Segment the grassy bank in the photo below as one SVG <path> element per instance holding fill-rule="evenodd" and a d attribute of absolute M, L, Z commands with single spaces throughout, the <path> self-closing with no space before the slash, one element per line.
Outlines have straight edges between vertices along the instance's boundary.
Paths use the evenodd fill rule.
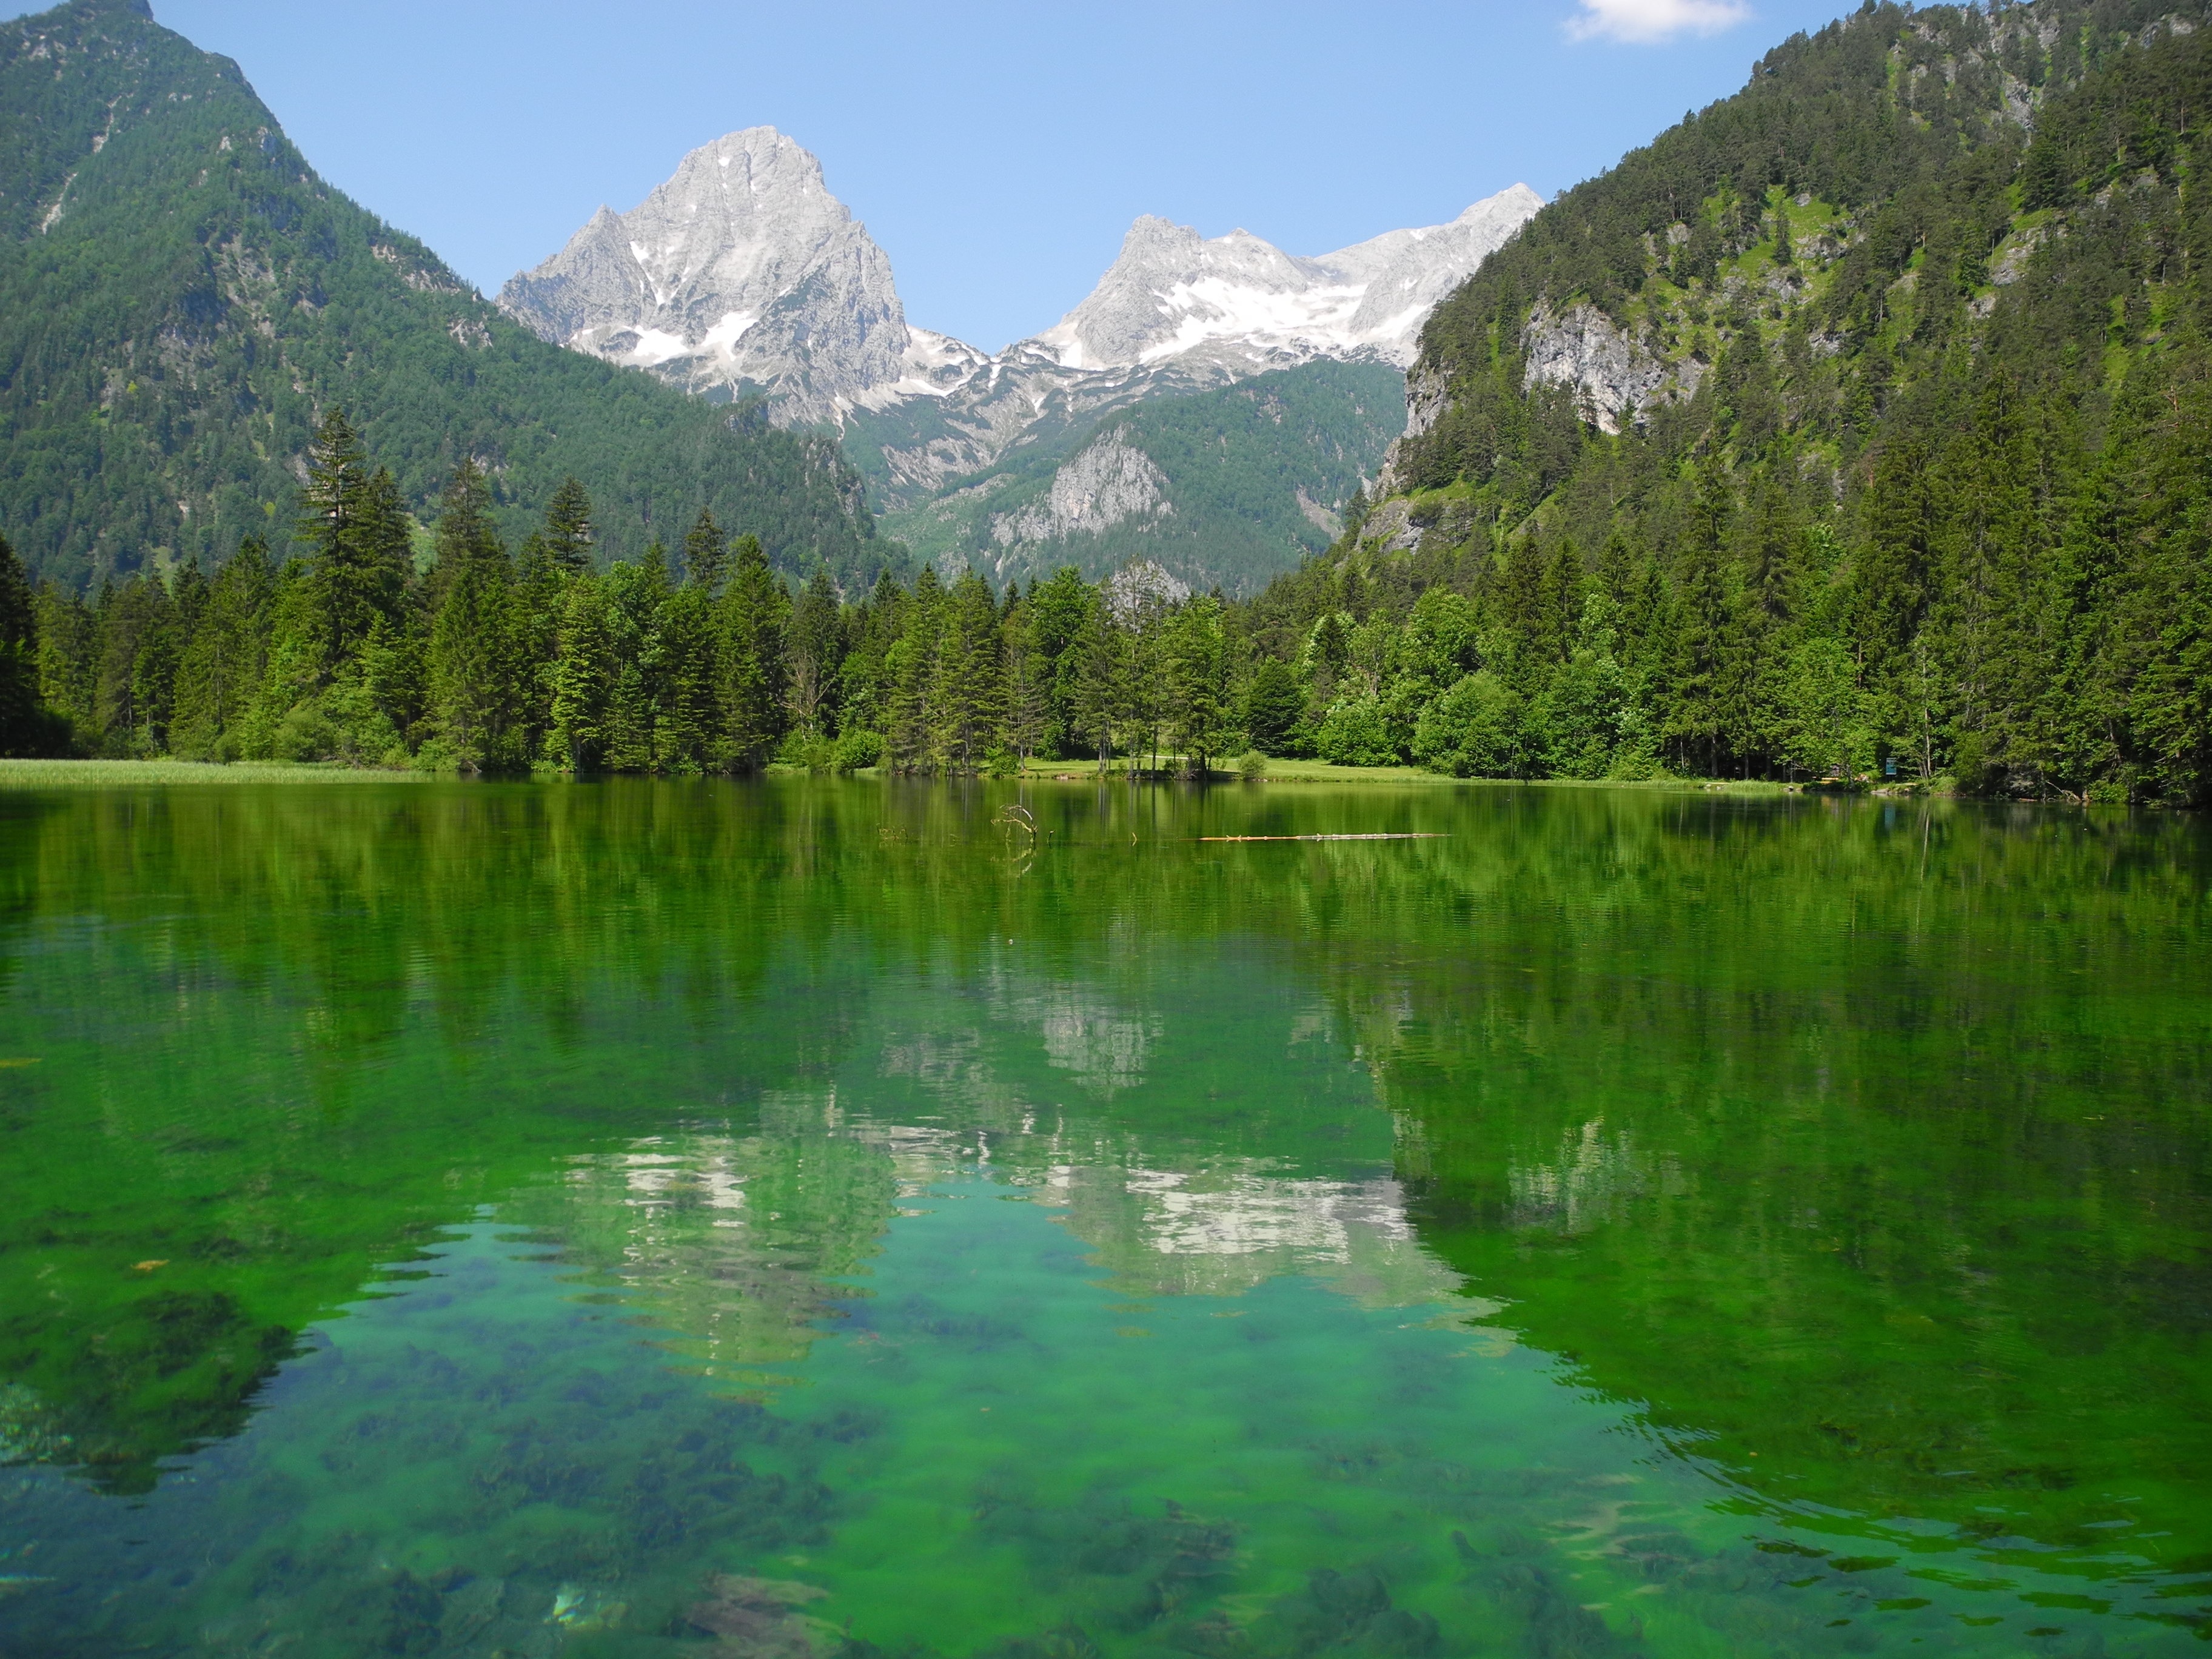
<path fill-rule="evenodd" d="M 87 786 L 344 782 L 404 782 L 424 781 L 428 775 L 418 772 L 361 769 L 334 765 L 243 763 L 225 765 L 173 760 L 86 760 L 0 759 L 0 789 Z"/>

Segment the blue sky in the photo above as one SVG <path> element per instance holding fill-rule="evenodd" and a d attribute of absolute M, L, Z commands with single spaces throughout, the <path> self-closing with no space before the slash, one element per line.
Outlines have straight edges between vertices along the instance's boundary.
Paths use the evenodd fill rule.
<path fill-rule="evenodd" d="M 890 254 L 909 319 L 992 349 L 1047 326 L 1089 290 L 1137 213 L 1160 213 L 1214 236 L 1240 225 L 1297 253 L 1317 253 L 1398 227 L 1436 222 L 1517 179 L 1551 197 L 1702 105 L 1736 89 L 1768 46 L 1834 16 L 1843 0 L 1534 0 L 1522 4 L 1126 0 L 1105 4 L 888 4 L 869 0 L 665 0 L 651 6 L 550 0 L 152 0 L 158 20 L 206 48 L 232 56 L 324 176 L 391 222 L 421 236 L 485 291 L 554 252 L 599 204 L 631 207 L 692 147 L 744 125 L 775 125 L 821 157 L 828 182 Z"/>

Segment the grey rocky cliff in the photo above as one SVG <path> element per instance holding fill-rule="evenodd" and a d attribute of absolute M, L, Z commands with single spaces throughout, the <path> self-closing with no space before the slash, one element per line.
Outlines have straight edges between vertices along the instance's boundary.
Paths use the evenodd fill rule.
<path fill-rule="evenodd" d="M 995 467 L 1007 454 L 1148 398 L 1209 388 L 1320 358 L 1410 364 L 1427 313 L 1542 205 L 1535 192 L 1519 184 L 1474 204 L 1448 224 L 1395 231 L 1315 258 L 1291 255 L 1241 229 L 1213 240 L 1158 217 L 1139 217 L 1095 290 L 1045 332 L 992 355 L 908 323 L 887 257 L 826 186 L 817 158 L 772 126 L 735 132 L 686 155 L 672 177 L 628 213 L 602 207 L 557 255 L 505 284 L 498 303 L 541 337 L 714 397 L 764 392 L 780 424 L 836 424 L 856 447 L 882 455 L 872 489 L 884 507 L 908 507 Z"/>
<path fill-rule="evenodd" d="M 1322 358 L 1410 364 L 1427 313 L 1543 204 L 1534 191 L 1519 184 L 1476 204 L 1447 225 L 1397 231 L 1316 258 L 1291 255 L 1243 229 L 1213 240 L 1154 216 L 1138 218 L 1094 291 L 1049 330 L 1006 349 L 925 411 L 913 404 L 869 423 L 867 441 L 882 450 L 888 472 L 881 491 L 888 506 L 908 506 L 995 465 L 1013 447 L 1152 397 L 1207 388 Z"/>
<path fill-rule="evenodd" d="M 1034 342 L 1067 368 L 1120 368 L 1183 359 L 1194 366 L 1280 368 L 1320 356 L 1370 355 L 1405 366 L 1413 361 L 1418 331 L 1431 308 L 1542 206 L 1541 198 L 1523 184 L 1477 203 L 1447 225 L 1394 231 L 1334 252 L 1310 258 L 1290 255 L 1242 228 L 1214 240 L 1155 216 L 1139 217 L 1127 234 L 1118 258 L 1088 297 Z"/>
<path fill-rule="evenodd" d="M 543 337 L 618 362 L 644 368 L 694 392 L 731 394 L 756 387 L 774 395 L 775 418 L 793 423 L 836 420 L 854 405 L 879 404 L 969 374 L 981 353 L 908 326 L 886 256 L 825 185 L 817 158 L 770 126 L 735 132 L 686 155 L 673 176 L 627 214 L 602 207 L 556 256 L 505 284 L 498 304 Z"/>
<path fill-rule="evenodd" d="M 991 526 L 993 540 L 1001 547 L 1052 540 L 1079 533 L 1095 534 L 1135 517 L 1173 514 L 1173 504 L 1165 499 L 1166 479 L 1148 455 L 1127 443 L 1119 429 L 1100 436 L 1056 471 L 1047 495 L 1017 514 L 994 516 Z"/>
<path fill-rule="evenodd" d="M 1655 401 L 1693 396 L 1705 368 L 1693 358 L 1675 364 L 1663 360 L 1624 332 L 1596 306 L 1582 302 L 1559 313 L 1540 303 L 1531 313 L 1522 337 L 1524 391 L 1542 385 L 1572 386 L 1579 394 L 1577 400 L 1603 431 L 1617 434 L 1623 421 Z"/>

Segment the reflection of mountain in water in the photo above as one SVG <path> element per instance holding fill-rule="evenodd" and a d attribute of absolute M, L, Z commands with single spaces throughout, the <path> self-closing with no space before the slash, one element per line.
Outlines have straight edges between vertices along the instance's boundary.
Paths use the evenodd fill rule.
<path fill-rule="evenodd" d="M 661 1327 L 679 1369 L 752 1387 L 783 1380 L 779 1370 L 801 1362 L 842 1293 L 836 1281 L 860 1272 L 876 1250 L 895 1202 L 895 1178 L 878 1146 L 839 1133 L 835 1103 L 799 1095 L 764 1100 L 757 1129 L 746 1135 L 695 1131 L 644 1138 L 620 1151 L 576 1156 L 556 1181 L 519 1194 L 501 1211 L 503 1219 L 526 1220 L 582 1271 L 583 1283 L 626 1292 L 622 1303 Z"/>
<path fill-rule="evenodd" d="M 12 1456 L 101 1456 L 144 1482 L 171 1451 L 235 1428 L 284 1345 L 443 1225 L 503 1204 L 596 1273 L 628 1273 L 684 1364 L 781 1375 L 909 1189 L 939 1169 L 988 1162 L 1024 1199 L 1053 1202 L 1115 1281 L 1166 1293 L 1308 1273 L 1386 1303 L 1453 1274 L 1507 1306 L 1503 1322 L 1773 1498 L 2081 1547 L 2164 1528 L 2171 1555 L 2211 1548 L 2212 1488 L 2175 1452 L 2205 1431 L 2207 1012 L 2198 988 L 2204 833 L 2192 823 L 1616 792 L 1032 790 L 1047 848 L 1022 874 L 1001 862 L 990 793 L 793 781 L 753 788 L 391 789 L 52 798 L 0 819 L 0 891 L 13 969 L 0 1049 L 41 1064 L 0 1072 L 0 1370 Z M 1449 838 L 1411 843 L 1197 847 L 1197 834 L 1416 829 Z"/>

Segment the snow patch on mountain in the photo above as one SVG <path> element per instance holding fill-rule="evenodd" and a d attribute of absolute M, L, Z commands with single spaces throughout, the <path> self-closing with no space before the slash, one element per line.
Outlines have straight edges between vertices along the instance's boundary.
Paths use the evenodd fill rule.
<path fill-rule="evenodd" d="M 965 378 L 982 354 L 907 325 L 887 258 L 825 185 L 817 159 L 773 126 L 736 131 L 686 155 L 673 176 L 627 214 L 603 206 L 557 255 L 505 284 L 498 304 L 543 337 L 617 362 L 646 368 L 695 392 L 726 396 L 757 388 L 775 396 L 777 417 L 793 423 L 839 420 L 848 410 L 947 389 L 946 368 L 962 365 L 950 385 Z"/>
<path fill-rule="evenodd" d="M 1393 232 L 1315 258 L 1292 256 L 1241 228 L 1215 240 L 1152 215 L 1139 217 L 1127 234 L 1120 255 L 1088 298 L 1030 343 L 1065 368 L 1091 369 L 1153 364 L 1198 356 L 1233 366 L 1240 357 L 1272 368 L 1319 356 L 1376 356 L 1403 366 L 1413 362 L 1419 329 L 1433 307 L 1542 206 L 1542 198 L 1522 184 L 1475 204 L 1449 224 Z"/>
<path fill-rule="evenodd" d="M 1536 193 L 1520 184 L 1475 204 L 1448 224 L 1392 232 L 1316 258 L 1289 254 L 1243 229 L 1212 240 L 1159 217 L 1139 217 L 1095 290 L 1052 328 L 994 355 L 908 322 L 885 254 L 825 185 L 818 160 L 773 126 L 734 132 L 686 155 L 672 176 L 627 213 L 602 206 L 556 256 L 506 283 L 498 303 L 541 337 L 720 399 L 764 393 L 779 424 L 835 424 L 860 449 L 883 506 L 908 508 L 996 465 L 1011 453 L 1152 398 L 1204 389 L 1322 358 L 1409 364 L 1428 313 L 1542 205 Z M 1133 506 L 1149 485 L 1107 450 L 1068 463 L 1068 502 L 1097 487 L 1066 521 L 1088 522 L 1104 514 L 1158 510 L 1164 497 Z M 1061 514 L 1061 506 L 1034 503 L 1024 513 Z"/>

